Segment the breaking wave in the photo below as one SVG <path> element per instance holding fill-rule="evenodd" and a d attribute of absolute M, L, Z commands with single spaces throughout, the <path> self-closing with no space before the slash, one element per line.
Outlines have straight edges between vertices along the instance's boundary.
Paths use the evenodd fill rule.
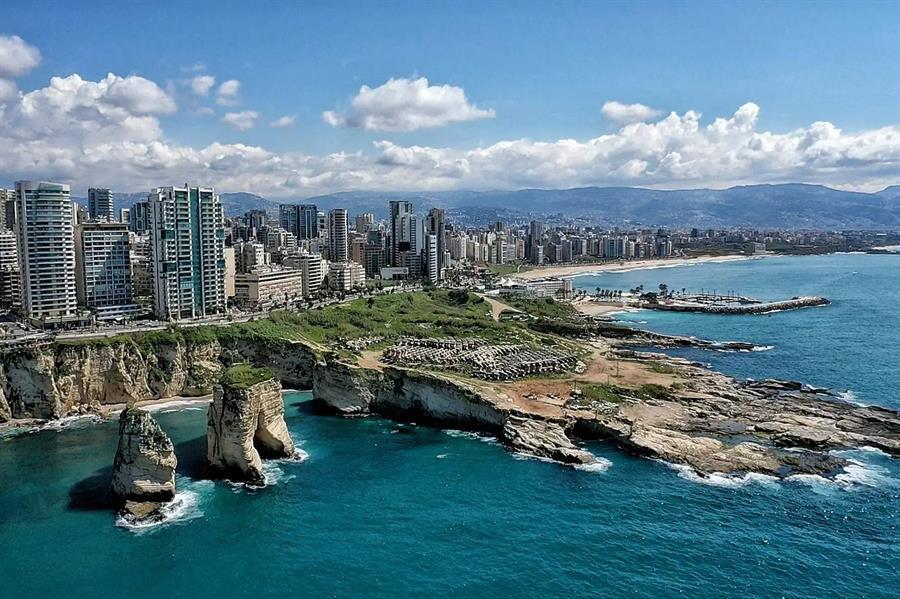
<path fill-rule="evenodd" d="M 116 526 L 123 528 L 137 535 L 152 533 L 171 525 L 184 523 L 194 519 L 203 517 L 204 513 L 200 508 L 203 498 L 211 492 L 214 486 L 213 482 L 208 480 L 187 482 L 186 489 L 176 492 L 175 497 L 161 507 L 157 517 L 141 520 L 131 520 L 121 515 L 117 517 Z M 180 481 L 181 485 L 185 485 L 185 481 Z"/>

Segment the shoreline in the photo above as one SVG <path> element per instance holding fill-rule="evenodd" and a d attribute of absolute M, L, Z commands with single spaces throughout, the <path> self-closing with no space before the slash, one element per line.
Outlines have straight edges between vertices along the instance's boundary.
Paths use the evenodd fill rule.
<path fill-rule="evenodd" d="M 533 280 L 553 277 L 562 278 L 571 278 L 581 276 L 596 275 L 608 272 L 626 272 L 634 270 L 646 270 L 712 263 L 724 263 L 760 259 L 776 255 L 773 254 L 768 255 L 751 255 L 701 256 L 693 258 L 670 258 L 626 261 L 592 264 L 542 267 L 510 275 L 512 279 Z"/>

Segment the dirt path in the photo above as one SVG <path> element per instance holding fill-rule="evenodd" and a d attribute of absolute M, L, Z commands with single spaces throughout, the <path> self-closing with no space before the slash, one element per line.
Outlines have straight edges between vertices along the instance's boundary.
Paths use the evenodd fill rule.
<path fill-rule="evenodd" d="M 482 295 L 481 297 L 491 305 L 491 313 L 494 321 L 499 322 L 501 312 L 508 311 L 516 313 L 521 313 L 521 311 L 505 304 L 493 298 Z"/>

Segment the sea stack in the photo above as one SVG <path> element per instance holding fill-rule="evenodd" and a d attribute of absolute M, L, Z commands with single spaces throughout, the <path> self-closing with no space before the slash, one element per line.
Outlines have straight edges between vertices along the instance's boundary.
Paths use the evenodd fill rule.
<path fill-rule="evenodd" d="M 284 420 L 284 406 L 280 384 L 269 370 L 241 364 L 231 367 L 223 373 L 221 383 L 214 391 L 213 401 L 209 406 L 207 436 L 208 448 L 207 455 L 209 466 L 227 478 L 255 485 L 265 484 L 261 457 L 288 457 L 294 454 L 294 445 Z"/>
<path fill-rule="evenodd" d="M 166 502 L 172 500 L 175 494 L 175 472 L 177 461 L 172 442 L 151 415 L 146 411 L 131 406 L 122 411 L 119 420 L 119 441 L 114 463 L 112 485 L 114 493 L 120 499 L 124 516 L 141 519 L 150 517 Z"/>

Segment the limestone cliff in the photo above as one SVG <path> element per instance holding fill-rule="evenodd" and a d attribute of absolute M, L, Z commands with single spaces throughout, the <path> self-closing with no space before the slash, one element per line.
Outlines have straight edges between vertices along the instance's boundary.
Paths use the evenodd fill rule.
<path fill-rule="evenodd" d="M 441 423 L 447 425 L 499 432 L 506 419 L 506 411 L 483 396 L 478 390 L 463 382 L 434 374 L 390 367 L 379 370 L 348 365 L 331 355 L 316 364 L 313 375 L 313 395 L 314 399 L 343 415 L 365 415 L 373 413 Z"/>
<path fill-rule="evenodd" d="M 113 468 L 112 488 L 117 497 L 122 501 L 126 512 L 133 515 L 145 515 L 153 512 L 163 502 L 171 500 L 175 493 L 175 470 L 177 463 L 172 442 L 148 412 L 130 406 L 121 412 L 119 423 L 119 440 Z"/>
<path fill-rule="evenodd" d="M 223 369 L 230 363 L 247 361 L 270 367 L 281 381 L 297 388 L 310 388 L 315 354 L 305 344 L 256 336 L 244 336 L 200 342 L 188 342 L 175 338 L 163 342 L 139 343 L 132 339 L 98 340 L 75 343 L 49 343 L 1 351 L 0 357 L 0 422 L 15 418 L 54 419 L 73 412 L 83 412 L 86 406 L 105 405 L 181 396 L 197 396 L 211 393 Z"/>
<path fill-rule="evenodd" d="M 269 375 L 266 379 L 242 384 L 227 379 L 229 368 L 222 386 L 216 387 L 208 412 L 207 455 L 209 465 L 228 478 L 259 485 L 265 482 L 260 454 L 266 457 L 288 457 L 294 454 L 294 445 L 284 420 L 284 404 L 281 392 L 281 384 Z"/>

